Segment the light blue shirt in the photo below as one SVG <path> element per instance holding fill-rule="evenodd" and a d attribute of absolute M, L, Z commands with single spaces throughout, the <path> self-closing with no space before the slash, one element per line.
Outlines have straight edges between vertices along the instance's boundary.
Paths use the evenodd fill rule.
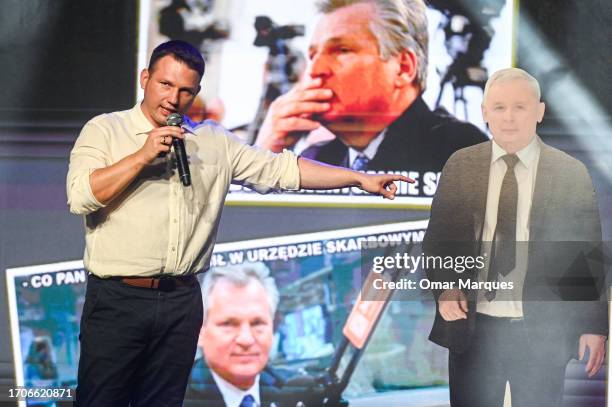
<path fill-rule="evenodd" d="M 253 386 L 247 390 L 243 390 L 235 386 L 224 379 L 217 374 L 211 369 L 212 375 L 223 397 L 226 407 L 239 407 L 244 397 L 250 394 L 255 400 L 256 406 L 261 406 L 259 390 L 259 375 L 256 376 Z"/>
<path fill-rule="evenodd" d="M 359 155 L 363 155 L 369 159 L 367 160 L 372 160 L 375 156 L 380 145 L 385 138 L 386 130 L 384 130 L 370 142 L 366 148 L 362 151 L 357 150 L 349 146 L 348 149 L 349 159 L 348 168 L 352 167 L 355 160 Z"/>

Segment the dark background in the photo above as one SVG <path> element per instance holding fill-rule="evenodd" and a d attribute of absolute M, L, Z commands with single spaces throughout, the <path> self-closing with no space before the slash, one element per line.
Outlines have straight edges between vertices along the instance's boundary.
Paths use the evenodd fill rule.
<path fill-rule="evenodd" d="M 66 207 L 65 184 L 69 151 L 83 124 L 96 114 L 130 108 L 135 102 L 138 5 L 136 1 L 110 0 L 73 1 L 69 0 L 0 0 L 0 74 L 2 78 L 0 104 L 0 273 L 0 387 L 11 386 L 14 382 L 4 269 L 14 267 L 82 258 L 84 245 L 82 218 L 69 214 Z M 608 0 L 540 0 L 521 2 L 517 48 L 517 65 L 531 71 L 541 82 L 546 103 L 564 103 L 547 99 L 551 89 L 571 75 L 579 80 L 581 86 L 603 110 L 603 116 L 584 119 L 582 112 L 575 111 L 575 117 L 561 117 L 550 108 L 539 132 L 546 141 L 580 159 L 588 166 L 596 184 L 606 241 L 612 238 L 612 187 L 605 162 L 611 162 L 612 134 L 592 134 L 591 123 L 600 123 L 599 130 L 611 127 L 612 83 L 609 79 L 609 67 L 612 61 L 612 3 Z M 226 207 L 219 233 L 219 242 L 407 220 L 427 217 L 427 212 L 416 213 L 403 209 L 379 209 Z M 547 49 L 561 58 L 550 65 L 537 63 L 538 46 L 526 33 L 524 26 L 530 20 L 546 41 Z M 581 125 L 586 134 L 576 134 L 576 127 L 567 128 L 568 119 Z M 585 143 L 582 137 L 595 137 L 604 143 Z"/>

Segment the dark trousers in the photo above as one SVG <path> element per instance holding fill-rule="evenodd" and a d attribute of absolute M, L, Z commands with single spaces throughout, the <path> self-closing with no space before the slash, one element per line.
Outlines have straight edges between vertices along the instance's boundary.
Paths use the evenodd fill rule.
<path fill-rule="evenodd" d="M 195 354 L 200 329 L 203 321 L 201 292 L 199 284 L 195 278 L 186 285 L 167 291 L 130 286 L 118 280 L 103 280 L 90 275 L 87 286 L 86 297 L 81 322 L 81 351 L 78 370 L 78 383 L 75 398 L 75 406 L 181 406 Z"/>
<path fill-rule="evenodd" d="M 507 382 L 509 380 L 513 407 L 558 407 L 562 405 L 563 386 L 566 366 L 555 365 L 538 357 L 538 346 L 547 346 L 547 344 L 530 344 L 523 321 L 509 318 L 498 318 L 477 314 L 475 332 L 469 349 L 463 353 L 449 352 L 449 378 L 451 407 L 502 407 Z"/>

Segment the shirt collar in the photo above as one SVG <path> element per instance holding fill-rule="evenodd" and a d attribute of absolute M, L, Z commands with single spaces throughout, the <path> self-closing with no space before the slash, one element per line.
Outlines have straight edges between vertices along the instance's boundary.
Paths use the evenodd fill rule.
<path fill-rule="evenodd" d="M 141 101 L 138 101 L 134 107 L 130 110 L 128 114 L 136 130 L 136 134 L 141 134 L 146 133 L 150 131 L 155 127 L 151 124 L 144 114 L 141 107 Z"/>
<path fill-rule="evenodd" d="M 256 377 L 253 386 L 247 390 L 243 390 L 235 386 L 224 379 L 217 374 L 211 369 L 212 375 L 224 399 L 226 406 L 231 407 L 239 407 L 240 404 L 245 396 L 249 394 L 254 398 L 257 406 L 261 406 L 259 390 L 259 373 Z"/>
<path fill-rule="evenodd" d="M 155 127 L 149 121 L 144 114 L 141 107 L 141 101 L 138 101 L 134 107 L 130 109 L 128 114 L 134 125 L 136 130 L 136 134 L 145 134 L 151 131 Z M 183 115 L 184 119 L 184 123 L 180 126 L 187 130 L 188 133 L 194 134 L 193 130 L 194 124 L 187 116 Z"/>
<path fill-rule="evenodd" d="M 364 155 L 370 160 L 372 160 L 376 154 L 379 147 L 385 137 L 386 129 L 385 129 L 369 143 L 367 147 L 362 151 L 357 150 L 351 147 L 350 146 L 348 150 L 349 154 L 349 167 L 359 155 Z"/>
<path fill-rule="evenodd" d="M 517 152 L 516 154 L 520 161 L 526 168 L 530 168 L 535 162 L 540 150 L 539 142 L 537 136 L 534 136 L 531 142 L 525 147 Z M 491 163 L 495 162 L 508 153 L 493 140 L 492 141 L 492 156 Z"/>

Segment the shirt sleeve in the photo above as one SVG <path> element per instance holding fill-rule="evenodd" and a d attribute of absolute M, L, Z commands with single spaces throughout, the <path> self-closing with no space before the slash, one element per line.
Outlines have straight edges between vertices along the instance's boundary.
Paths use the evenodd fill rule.
<path fill-rule="evenodd" d="M 267 150 L 245 144 L 227 130 L 226 133 L 228 159 L 232 169 L 232 180 L 263 194 L 280 190 L 295 191 L 300 188 L 300 178 L 297 155 L 287 150 L 277 154 L 271 152 Z"/>
<path fill-rule="evenodd" d="M 102 128 L 94 123 L 88 122 L 84 127 L 76 141 L 70 155 L 70 160 L 67 178 L 67 202 L 71 212 L 75 214 L 88 214 L 96 211 L 105 206 L 96 199 L 91 189 L 89 177 L 92 172 L 99 168 L 103 168 L 109 165 L 107 138 Z"/>

